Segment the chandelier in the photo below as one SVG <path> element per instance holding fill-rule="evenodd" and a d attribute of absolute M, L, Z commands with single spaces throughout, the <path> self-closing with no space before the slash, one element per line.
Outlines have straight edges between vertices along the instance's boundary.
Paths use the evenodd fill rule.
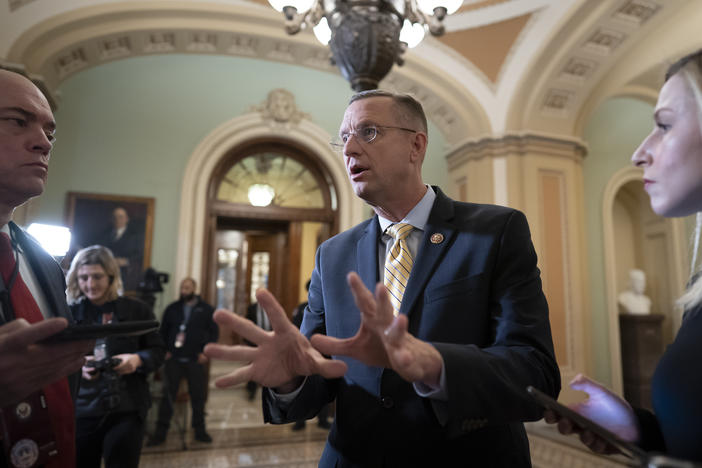
<path fill-rule="evenodd" d="M 322 43 L 330 46 L 332 57 L 331 62 L 336 65 L 355 91 L 377 88 L 379 82 L 387 75 L 394 64 L 402 65 L 405 61 L 402 57 L 406 49 L 414 47 L 422 41 L 427 29 L 433 36 L 441 36 L 445 31 L 443 21 L 446 16 L 455 12 L 462 5 L 462 0 L 268 0 L 272 7 L 284 13 L 286 33 L 293 35 L 306 28 L 312 28 L 317 39 Z"/>

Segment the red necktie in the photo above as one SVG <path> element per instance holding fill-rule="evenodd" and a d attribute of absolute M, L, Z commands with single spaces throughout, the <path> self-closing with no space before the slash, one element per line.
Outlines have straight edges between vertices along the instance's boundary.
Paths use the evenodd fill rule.
<path fill-rule="evenodd" d="M 63 378 L 46 386 L 43 390 L 45 395 L 54 436 L 59 455 L 53 458 L 46 464 L 46 468 L 75 468 L 75 428 L 74 409 L 67 378 Z M 10 287 L 9 281 L 15 268 L 16 258 L 7 233 L 0 232 L 0 268 L 6 287 L 10 288 L 10 298 L 16 318 L 24 318 L 30 323 L 35 323 L 43 320 L 43 316 L 29 290 L 18 272 L 13 283 Z"/>

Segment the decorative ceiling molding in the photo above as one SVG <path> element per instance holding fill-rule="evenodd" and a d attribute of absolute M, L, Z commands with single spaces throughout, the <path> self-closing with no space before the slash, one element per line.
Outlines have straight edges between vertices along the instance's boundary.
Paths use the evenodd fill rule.
<path fill-rule="evenodd" d="M 267 96 L 267 99 L 259 105 L 255 106 L 251 106 L 248 112 L 257 112 L 261 114 L 262 119 L 272 127 L 288 127 L 292 125 L 297 125 L 304 119 L 312 120 L 310 115 L 299 110 L 296 105 L 294 94 L 286 89 L 278 88 L 270 91 Z"/>
<path fill-rule="evenodd" d="M 488 157 L 492 158 L 505 156 L 537 154 L 543 156 L 555 156 L 561 158 L 569 158 L 579 163 L 587 155 L 587 146 L 583 141 L 573 138 L 565 138 L 561 136 L 533 133 L 522 133 L 518 134 L 508 134 L 501 137 L 489 137 L 477 139 L 469 139 L 451 148 L 446 157 L 449 171 L 456 169 L 469 161 L 478 160 Z"/>
<path fill-rule="evenodd" d="M 626 41 L 631 39 L 642 25 L 660 10 L 661 6 L 652 1 L 644 0 L 628 0 L 620 3 L 619 8 L 615 9 L 603 23 L 597 26 L 577 48 L 571 51 L 560 70 L 552 79 L 541 107 L 541 112 L 543 116 L 558 118 L 563 117 L 565 112 L 572 111 L 585 96 L 589 84 L 593 83 L 586 78 L 591 78 L 595 75 L 598 68 L 606 69 L 607 62 L 613 59 L 618 48 Z M 647 8 L 637 8 L 646 1 Z"/>
<path fill-rule="evenodd" d="M 491 83 L 496 83 L 502 68 L 510 52 L 530 18 L 532 14 L 528 14 L 480 27 L 450 32 L 436 39 L 452 48 L 481 70 Z M 486 43 L 490 44 L 489 48 L 484 47 Z"/>
<path fill-rule="evenodd" d="M 459 13 L 467 11 L 471 11 L 476 10 L 501 3 L 512 1 L 513 0 L 464 0 L 463 4 L 458 11 Z"/>
<path fill-rule="evenodd" d="M 25 32 L 10 48 L 11 59 L 44 76 L 50 88 L 55 89 L 62 81 L 83 70 L 112 61 L 153 54 L 179 53 L 184 54 L 210 54 L 254 58 L 304 66 L 335 74 L 339 72 L 329 61 L 330 51 L 316 41 L 311 33 L 289 36 L 284 33 L 280 20 L 273 10 L 253 9 L 208 5 L 208 10 L 199 5 L 166 8 L 162 3 L 141 2 L 106 6 L 85 8 L 48 20 Z M 489 123 L 482 108 L 460 83 L 435 68 L 433 63 L 408 56 L 404 67 L 396 67 L 389 77 L 380 86 L 418 95 L 425 105 L 428 116 L 450 142 L 489 131 Z"/>
<path fill-rule="evenodd" d="M 512 102 L 511 120 L 507 127 L 515 130 L 522 128 L 576 135 L 577 121 L 583 108 L 588 102 L 594 89 L 628 50 L 636 47 L 639 41 L 664 21 L 671 12 L 677 10 L 680 6 L 663 0 L 611 0 L 595 4 L 585 1 L 580 3 L 579 7 L 561 27 L 561 31 L 554 36 L 538 61 L 532 63 L 531 70 L 524 80 L 520 92 L 520 97 Z"/>

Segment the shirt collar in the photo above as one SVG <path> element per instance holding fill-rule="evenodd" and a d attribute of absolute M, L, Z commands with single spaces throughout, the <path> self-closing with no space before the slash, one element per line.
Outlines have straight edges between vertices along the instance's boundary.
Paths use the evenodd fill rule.
<path fill-rule="evenodd" d="M 431 186 L 427 186 L 426 192 L 424 196 L 400 222 L 410 224 L 416 229 L 423 231 L 427 222 L 436 197 L 436 194 Z M 387 228 L 395 222 L 378 215 L 381 233 L 384 233 Z"/>

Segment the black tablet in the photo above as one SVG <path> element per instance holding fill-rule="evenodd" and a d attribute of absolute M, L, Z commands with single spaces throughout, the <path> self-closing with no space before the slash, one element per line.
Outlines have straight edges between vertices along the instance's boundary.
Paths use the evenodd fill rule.
<path fill-rule="evenodd" d="M 100 338 L 117 335 L 124 336 L 130 336 L 141 335 L 158 329 L 159 325 L 159 321 L 134 321 L 103 324 L 79 325 L 72 325 L 58 333 L 47 338 L 43 342 L 55 342 L 79 340 L 87 340 Z"/>
<path fill-rule="evenodd" d="M 564 405 L 561 404 L 549 396 L 532 386 L 527 386 L 527 392 L 541 404 L 545 408 L 553 411 L 560 416 L 570 420 L 581 429 L 588 430 L 618 449 L 626 456 L 636 460 L 644 466 L 648 461 L 650 455 L 641 448 L 634 444 L 623 440 L 605 428 Z"/>

